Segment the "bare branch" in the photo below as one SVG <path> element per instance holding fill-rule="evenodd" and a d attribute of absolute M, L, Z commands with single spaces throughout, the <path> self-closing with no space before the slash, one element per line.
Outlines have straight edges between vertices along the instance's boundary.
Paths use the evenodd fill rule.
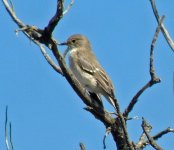
<path fill-rule="evenodd" d="M 160 79 L 156 77 L 155 73 L 154 64 L 154 50 L 155 44 L 157 40 L 161 27 L 163 21 L 165 17 L 166 16 L 162 16 L 162 18 L 161 18 L 158 26 L 155 33 L 154 37 L 152 41 L 150 53 L 150 72 L 151 80 L 157 83 L 161 82 L 160 81 Z"/>
<path fill-rule="evenodd" d="M 154 136 L 153 137 L 154 140 L 157 140 L 163 136 L 171 132 L 174 133 L 174 129 L 169 127 L 168 128 L 160 132 Z"/>
<path fill-rule="evenodd" d="M 80 150 L 86 150 L 85 145 L 83 143 L 79 143 L 80 147 Z"/>
<path fill-rule="evenodd" d="M 2 0 L 7 11 L 13 20 L 20 28 L 26 26 L 20 19 L 18 19 L 15 13 L 13 8 L 14 8 L 13 4 L 11 8 L 7 0 Z"/>
<path fill-rule="evenodd" d="M 63 11 L 63 16 L 67 14 L 74 3 L 74 0 L 71 0 L 70 4 L 68 6 L 64 12 Z"/>
<path fill-rule="evenodd" d="M 107 136 L 111 133 L 111 127 L 107 127 L 109 128 L 106 128 L 105 134 L 103 140 L 103 148 L 106 149 L 106 145 L 105 141 Z"/>
<path fill-rule="evenodd" d="M 49 55 L 46 51 L 44 46 L 37 41 L 35 41 L 35 45 L 36 44 L 39 46 L 41 51 L 43 55 L 47 61 L 56 72 L 62 75 L 63 75 L 63 73 L 60 67 L 56 65 Z"/>
<path fill-rule="evenodd" d="M 9 123 L 10 127 L 10 143 L 12 150 L 14 149 L 12 138 L 12 126 L 11 122 Z"/>
<path fill-rule="evenodd" d="M 139 141 L 136 145 L 135 143 L 135 146 L 137 149 L 142 149 L 146 147 L 149 143 L 150 142 L 146 140 L 146 134 L 143 132 L 139 139 Z"/>
<path fill-rule="evenodd" d="M 168 128 L 160 132 L 153 136 L 151 137 L 155 140 L 157 140 L 163 136 L 169 133 L 174 133 L 174 129 L 169 127 Z M 145 137 L 145 133 L 141 134 L 143 135 L 143 140 L 141 137 L 140 140 L 136 145 L 136 148 L 141 149 L 147 146 L 148 144 L 149 146 L 149 141 L 145 139 L 144 135 Z"/>
<path fill-rule="evenodd" d="M 167 30 L 164 25 L 165 24 L 161 24 L 161 30 L 165 38 L 173 52 L 174 52 L 174 43 Z M 155 4 L 155 0 L 150 0 L 150 1 L 152 8 L 153 11 L 155 16 L 158 23 L 159 25 L 160 23 L 160 19 L 158 11 Z"/>
<path fill-rule="evenodd" d="M 14 6 L 12 0 L 9 0 L 12 10 L 12 11 L 16 11 L 14 9 Z"/>
<path fill-rule="evenodd" d="M 125 110 L 123 114 L 124 117 L 127 118 L 130 112 L 131 112 L 135 105 L 138 101 L 138 99 L 143 92 L 151 86 L 151 80 L 147 83 L 145 83 L 147 84 L 143 86 L 136 94 L 132 99 L 128 106 Z"/>
<path fill-rule="evenodd" d="M 10 148 L 13 150 L 14 148 L 12 138 L 12 126 L 10 121 L 9 126 L 9 133 L 8 132 L 8 106 L 6 106 L 5 117 L 5 141 L 7 150 L 10 150 Z M 8 137 L 8 133 L 9 135 L 9 139 Z"/>
<path fill-rule="evenodd" d="M 120 120 L 121 125 L 123 129 L 124 134 L 126 141 L 127 144 L 130 149 L 131 150 L 133 150 L 133 147 L 129 139 L 129 135 L 128 134 L 125 120 L 119 108 L 118 102 L 116 100 L 116 106 L 118 117 Z"/>
<path fill-rule="evenodd" d="M 143 119 L 142 123 L 142 127 L 145 134 L 146 134 L 146 138 L 147 137 L 150 144 L 154 149 L 159 150 L 164 150 L 159 146 L 158 146 L 154 139 L 149 135 L 149 133 L 151 129 L 149 128 L 149 124 L 146 122 L 144 118 L 141 119 Z"/>
<path fill-rule="evenodd" d="M 140 137 L 139 141 L 136 145 L 137 150 L 138 149 L 142 148 L 141 149 L 145 147 L 145 146 L 149 144 L 149 141 L 146 140 L 146 136 L 147 137 L 144 131 Z M 147 133 L 150 133 L 152 129 L 152 126 L 146 122 L 145 127 L 143 128 L 145 128 Z"/>
<path fill-rule="evenodd" d="M 41 51 L 45 58 L 47 62 L 51 65 L 54 70 L 62 75 L 63 75 L 63 74 L 59 66 L 57 66 L 51 58 L 46 51 L 44 47 L 41 43 L 36 40 L 37 39 L 41 38 L 41 34 L 40 31 L 42 31 L 33 26 L 29 26 L 24 24 L 16 15 L 15 13 L 10 6 L 7 1 L 8 0 L 3 0 L 4 5 L 9 14 L 14 21 L 20 28 L 21 29 L 16 30 L 16 34 L 17 33 L 20 31 L 21 31 L 32 41 L 37 45 L 39 46 Z"/>
<path fill-rule="evenodd" d="M 164 16 L 162 16 L 162 17 L 154 35 L 151 45 L 150 54 L 150 65 L 149 69 L 150 67 L 149 71 L 151 79 L 151 80 L 144 85 L 136 94 L 132 99 L 128 106 L 125 110 L 123 114 L 124 117 L 127 118 L 130 112 L 131 112 L 135 105 L 138 101 L 138 99 L 144 91 L 153 85 L 159 83 L 160 81 L 161 80 L 157 77 L 156 77 L 155 73 L 154 64 L 154 47 L 159 34 L 163 19 L 164 19 Z"/>
<path fill-rule="evenodd" d="M 52 33 L 57 25 L 59 21 L 60 21 L 63 16 L 64 4 L 64 0 L 57 0 L 57 9 L 56 13 L 49 22 L 49 24 L 45 28 L 44 33 L 45 31 L 45 37 L 46 35 L 48 39 L 49 38 L 52 36 Z"/>
<path fill-rule="evenodd" d="M 5 141 L 7 150 L 10 150 L 10 146 L 8 138 L 8 106 L 6 106 L 5 120 Z"/>

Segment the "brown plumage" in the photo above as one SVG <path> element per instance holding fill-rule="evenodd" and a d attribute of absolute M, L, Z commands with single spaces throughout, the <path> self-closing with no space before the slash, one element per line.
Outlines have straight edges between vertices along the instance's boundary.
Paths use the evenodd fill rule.
<path fill-rule="evenodd" d="M 116 108 L 115 105 L 115 101 L 114 90 L 111 79 L 109 77 L 104 70 L 97 60 L 97 59 L 92 51 L 92 49 L 90 43 L 86 37 L 82 35 L 78 34 L 75 34 L 68 38 L 68 40 L 64 43 L 59 44 L 62 45 L 67 45 L 68 47 L 64 55 L 65 57 L 68 52 L 69 52 L 69 58 L 70 68 L 73 73 L 77 79 L 86 89 L 88 91 L 92 93 L 95 93 L 99 95 L 103 95 L 108 101 L 108 102 Z"/>

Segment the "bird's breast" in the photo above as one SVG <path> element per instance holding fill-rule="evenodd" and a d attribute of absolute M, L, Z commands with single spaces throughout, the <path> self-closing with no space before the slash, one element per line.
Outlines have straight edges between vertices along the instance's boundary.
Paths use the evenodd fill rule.
<path fill-rule="evenodd" d="M 83 71 L 78 64 L 77 59 L 78 59 L 77 57 L 77 53 L 76 55 L 77 51 L 75 50 L 71 50 L 71 52 L 69 56 L 69 60 L 70 68 L 73 73 L 77 79 L 82 85 L 83 86 L 89 91 L 93 92 L 95 91 L 97 86 L 97 82 L 93 75 L 92 75 L 88 73 Z"/>

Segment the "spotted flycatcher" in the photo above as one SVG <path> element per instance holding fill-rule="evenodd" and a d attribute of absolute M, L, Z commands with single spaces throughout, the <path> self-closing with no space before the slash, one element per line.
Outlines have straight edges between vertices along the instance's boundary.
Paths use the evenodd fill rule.
<path fill-rule="evenodd" d="M 116 108 L 115 102 L 116 100 L 114 94 L 114 89 L 111 80 L 99 63 L 94 54 L 91 47 L 90 43 L 86 37 L 82 35 L 78 34 L 76 34 L 69 37 L 66 42 L 59 44 L 60 45 L 67 45 L 68 47 L 64 54 L 65 57 L 68 52 L 69 52 L 69 60 L 70 68 L 73 73 L 77 79 L 80 83 L 88 92 L 97 94 L 98 96 L 103 95 L 114 108 Z"/>

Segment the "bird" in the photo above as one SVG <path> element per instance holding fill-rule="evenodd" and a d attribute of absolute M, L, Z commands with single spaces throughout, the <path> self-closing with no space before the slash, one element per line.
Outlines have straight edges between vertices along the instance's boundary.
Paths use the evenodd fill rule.
<path fill-rule="evenodd" d="M 93 93 L 99 96 L 104 96 L 112 106 L 116 109 L 116 99 L 114 93 L 114 88 L 111 80 L 103 68 L 100 64 L 92 50 L 92 48 L 88 38 L 83 35 L 79 34 L 75 34 L 71 36 L 66 40 L 66 41 L 59 44 L 60 45 L 66 45 L 67 47 L 66 51 L 64 52 L 64 56 L 65 58 L 68 52 L 69 54 L 69 67 L 73 74 L 80 83 L 89 93 Z"/>

